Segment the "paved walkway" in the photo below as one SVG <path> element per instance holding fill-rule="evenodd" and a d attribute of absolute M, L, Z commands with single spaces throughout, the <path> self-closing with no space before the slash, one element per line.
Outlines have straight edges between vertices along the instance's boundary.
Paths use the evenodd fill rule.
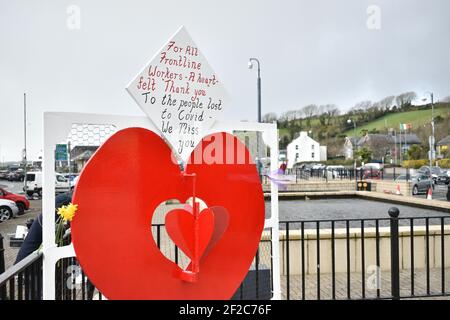
<path fill-rule="evenodd" d="M 425 270 L 415 270 L 414 277 L 414 296 L 427 295 L 426 274 Z M 307 300 L 318 300 L 317 283 L 317 275 L 305 275 L 305 294 L 304 298 Z M 335 283 L 335 299 L 348 299 L 347 292 L 347 273 L 337 273 Z M 332 298 L 332 274 L 322 274 L 320 277 L 320 299 L 328 300 Z M 290 277 L 289 281 L 290 287 L 290 293 L 289 300 L 300 300 L 303 298 L 302 293 L 302 279 L 300 275 Z M 351 273 L 350 299 L 362 299 L 362 282 L 360 273 Z M 442 293 L 441 280 L 441 269 L 430 269 L 430 293 L 438 295 Z M 411 270 L 401 271 L 400 280 L 401 296 L 411 296 Z M 380 297 L 388 298 L 391 294 L 390 271 L 384 271 L 381 273 L 380 290 Z M 375 299 L 377 296 L 376 276 L 368 275 L 365 280 L 365 298 Z M 444 291 L 450 294 L 450 268 L 445 269 L 445 284 Z M 283 275 L 281 281 L 282 293 L 282 299 L 287 299 L 287 277 Z M 440 297 L 440 299 L 450 300 L 450 297 Z"/>

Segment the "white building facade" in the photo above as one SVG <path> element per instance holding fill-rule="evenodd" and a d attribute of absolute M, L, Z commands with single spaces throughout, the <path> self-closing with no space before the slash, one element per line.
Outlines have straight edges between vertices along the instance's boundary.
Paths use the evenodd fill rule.
<path fill-rule="evenodd" d="M 322 146 L 316 141 L 309 137 L 307 132 L 300 132 L 300 136 L 291 142 L 287 147 L 287 168 L 292 168 L 296 163 L 309 162 L 320 162 L 327 161 L 327 146 Z"/>

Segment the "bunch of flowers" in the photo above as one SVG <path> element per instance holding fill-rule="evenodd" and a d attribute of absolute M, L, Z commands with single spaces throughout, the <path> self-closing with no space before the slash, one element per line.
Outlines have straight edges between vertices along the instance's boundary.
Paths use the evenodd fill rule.
<path fill-rule="evenodd" d="M 76 211 L 77 211 L 78 205 L 70 203 L 66 206 L 63 206 L 59 208 L 57 212 L 58 214 L 58 218 L 56 222 L 56 239 L 55 239 L 58 246 L 62 246 L 64 241 L 64 235 L 66 228 L 70 223 L 75 215 Z"/>

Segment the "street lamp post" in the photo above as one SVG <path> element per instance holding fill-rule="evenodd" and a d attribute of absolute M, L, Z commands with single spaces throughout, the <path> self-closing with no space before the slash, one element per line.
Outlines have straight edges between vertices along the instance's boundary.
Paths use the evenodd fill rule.
<path fill-rule="evenodd" d="M 434 114 L 434 94 L 431 92 L 426 92 L 426 94 L 429 94 L 431 99 L 432 114 L 431 115 L 431 131 L 432 129 L 430 140 L 429 142 L 430 146 L 430 153 L 429 157 L 430 161 L 430 168 L 431 166 L 433 158 L 434 160 L 435 148 L 434 144 L 435 142 L 435 133 Z M 427 101 L 428 99 L 429 98 L 425 97 L 421 100 L 423 101 Z"/>
<path fill-rule="evenodd" d="M 435 134 L 434 113 L 434 94 L 431 92 L 427 92 L 424 94 L 429 94 L 431 99 L 432 114 L 431 115 L 431 131 L 432 129 L 431 135 L 429 141 L 430 150 L 429 153 L 429 165 L 430 169 L 429 171 L 430 183 L 430 187 L 432 187 L 432 171 L 431 173 L 432 165 L 432 161 L 434 160 L 435 152 Z M 422 99 L 422 101 L 426 101 L 427 99 L 426 97 Z"/>
<path fill-rule="evenodd" d="M 356 143 L 356 122 L 354 120 L 350 119 L 348 119 L 347 122 L 349 124 L 353 123 L 354 131 L 354 140 Z M 356 170 L 356 162 L 355 151 L 355 147 L 352 142 L 352 150 L 354 161 L 354 166 Z"/>
<path fill-rule="evenodd" d="M 260 63 L 258 59 L 256 58 L 250 58 L 248 64 L 248 68 L 251 69 L 253 68 L 253 62 L 256 62 L 257 64 L 257 81 L 258 99 L 258 122 L 261 122 L 261 117 L 262 119 L 261 112 L 261 80 Z"/>
<path fill-rule="evenodd" d="M 26 93 L 24 93 L 24 146 L 23 153 L 24 173 L 24 184 L 23 188 L 25 193 L 25 197 L 27 194 L 27 129 L 26 131 L 27 123 L 26 102 Z"/>
<path fill-rule="evenodd" d="M 261 111 L 261 80 L 260 63 L 258 59 L 256 58 L 250 58 L 248 64 L 248 68 L 251 69 L 253 68 L 253 63 L 256 62 L 257 64 L 257 99 L 258 97 L 257 104 L 257 116 L 258 122 L 259 124 L 262 120 Z M 261 156 L 260 143 L 259 132 L 256 132 L 257 152 L 257 167 L 260 178 L 262 181 L 262 175 L 261 177 L 262 172 L 261 167 L 262 166 L 261 161 Z"/>

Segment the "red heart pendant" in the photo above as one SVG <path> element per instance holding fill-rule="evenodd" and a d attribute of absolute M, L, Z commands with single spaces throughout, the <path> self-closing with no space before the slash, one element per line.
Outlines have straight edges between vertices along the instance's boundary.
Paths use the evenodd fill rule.
<path fill-rule="evenodd" d="M 178 199 L 183 203 L 192 196 L 192 180 L 183 175 L 178 166 L 172 159 L 171 150 L 159 136 L 148 130 L 140 128 L 129 128 L 118 132 L 109 138 L 97 151 L 82 171 L 72 201 L 78 205 L 78 210 L 72 222 L 72 239 L 77 257 L 84 271 L 96 287 L 109 299 L 230 299 L 247 273 L 257 250 L 264 224 L 264 199 L 258 173 L 245 146 L 234 136 L 224 133 L 217 133 L 204 138 L 194 151 L 184 173 L 196 175 L 196 195 L 208 204 L 209 209 L 198 216 L 203 236 L 198 242 L 201 253 L 197 281 L 189 283 L 173 275 L 177 265 L 164 257 L 158 248 L 151 234 L 151 219 L 159 204 L 169 199 Z M 183 251 L 192 252 L 192 241 L 183 229 L 190 229 L 190 218 L 184 213 L 169 213 L 167 217 L 167 231 Z"/>
<path fill-rule="evenodd" d="M 195 222 L 193 213 L 184 209 L 176 209 L 167 213 L 165 221 L 166 230 L 169 236 L 173 241 L 190 259 L 194 259 Z M 200 212 L 198 219 L 198 229 L 200 230 L 198 240 L 198 256 L 201 257 L 206 249 L 211 239 L 214 228 L 214 219 L 213 212 L 209 209 L 205 209 Z"/>

